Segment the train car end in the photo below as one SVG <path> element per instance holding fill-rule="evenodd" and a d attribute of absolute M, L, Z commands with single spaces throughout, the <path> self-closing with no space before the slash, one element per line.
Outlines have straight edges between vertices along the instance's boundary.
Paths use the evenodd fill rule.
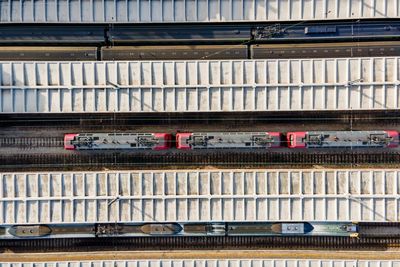
<path fill-rule="evenodd" d="M 305 144 L 304 140 L 306 136 L 307 132 L 287 132 L 287 139 L 288 147 L 291 148 L 306 148 L 306 144 Z"/>
<path fill-rule="evenodd" d="M 165 150 L 170 148 L 171 147 L 171 143 L 172 135 L 167 133 L 154 133 L 153 136 L 161 142 L 158 145 L 154 146 L 153 150 Z"/>
<path fill-rule="evenodd" d="M 52 232 L 51 228 L 49 226 L 45 225 L 14 225 L 16 226 L 12 226 L 9 230 L 9 233 L 13 236 L 19 238 L 35 238 L 49 236 Z"/>
<path fill-rule="evenodd" d="M 187 142 L 187 140 L 194 134 L 192 133 L 177 133 L 176 136 L 176 148 L 179 149 L 185 150 L 186 149 L 191 149 L 191 147 Z"/>

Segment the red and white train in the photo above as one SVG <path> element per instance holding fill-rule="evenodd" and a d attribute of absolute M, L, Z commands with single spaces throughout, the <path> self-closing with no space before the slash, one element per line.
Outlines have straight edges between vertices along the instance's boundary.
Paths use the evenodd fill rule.
<path fill-rule="evenodd" d="M 386 131 L 319 131 L 297 132 L 288 132 L 285 134 L 278 132 L 196 132 L 176 133 L 176 148 L 193 150 L 200 149 L 263 149 L 287 147 L 290 148 L 302 148 L 306 149 L 317 148 L 394 148 L 399 146 L 399 131 L 388 130 Z M 143 149 L 162 150 L 169 149 L 171 145 L 172 134 L 166 133 L 85 133 L 83 134 L 66 134 L 64 138 L 64 148 L 68 150 L 90 150 L 113 149 L 125 149 L 138 150 Z"/>

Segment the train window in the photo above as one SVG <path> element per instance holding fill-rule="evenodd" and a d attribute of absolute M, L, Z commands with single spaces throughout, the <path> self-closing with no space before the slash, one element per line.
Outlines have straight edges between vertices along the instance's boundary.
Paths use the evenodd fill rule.
<path fill-rule="evenodd" d="M 130 147 L 136 147 L 138 145 L 135 143 L 130 143 Z"/>
<path fill-rule="evenodd" d="M 246 146 L 251 146 L 251 143 L 250 142 L 246 142 L 245 145 Z"/>

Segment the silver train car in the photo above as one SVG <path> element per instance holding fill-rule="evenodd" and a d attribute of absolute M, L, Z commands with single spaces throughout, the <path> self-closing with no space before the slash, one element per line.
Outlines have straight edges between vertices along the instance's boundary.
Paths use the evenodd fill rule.
<path fill-rule="evenodd" d="M 135 150 L 143 149 L 162 150 L 170 148 L 171 138 L 171 134 L 165 133 L 81 133 L 79 134 L 65 134 L 64 139 L 64 148 L 67 150 L 95 150 L 128 149 L 137 149 Z"/>
<path fill-rule="evenodd" d="M 177 223 L 173 222 L 171 223 L 146 223 L 142 224 L 128 223 L 121 223 L 115 224 L 111 223 L 97 224 L 84 223 L 82 224 L 18 225 L 6 225 L 0 226 L 0 239 L 65 238 L 82 238 L 105 237 L 129 237 L 152 236 L 339 236 L 358 237 L 358 226 L 356 223 L 342 222 L 315 222 L 311 223 L 307 222 L 233 222 Z"/>

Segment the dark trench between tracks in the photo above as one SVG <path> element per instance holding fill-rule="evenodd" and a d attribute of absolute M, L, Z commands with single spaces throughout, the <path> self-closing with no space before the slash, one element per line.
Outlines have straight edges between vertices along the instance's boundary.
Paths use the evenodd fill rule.
<path fill-rule="evenodd" d="M 183 250 L 198 249 L 202 250 L 227 249 L 309 249 L 328 249 L 344 250 L 348 249 L 359 250 L 379 250 L 383 251 L 389 248 L 400 244 L 400 239 L 392 237 L 384 238 L 363 238 L 341 237 L 328 236 L 320 237 L 311 236 L 307 237 L 280 237 L 252 236 L 228 237 L 224 236 L 182 237 L 174 237 L 137 237 L 133 238 L 119 237 L 84 238 L 46 239 L 37 240 L 33 239 L 19 240 L 4 240 L 0 241 L 0 251 L 4 252 L 11 251 L 16 253 L 37 252 L 49 252 L 100 251 L 115 250 L 113 251 L 134 250 Z"/>

